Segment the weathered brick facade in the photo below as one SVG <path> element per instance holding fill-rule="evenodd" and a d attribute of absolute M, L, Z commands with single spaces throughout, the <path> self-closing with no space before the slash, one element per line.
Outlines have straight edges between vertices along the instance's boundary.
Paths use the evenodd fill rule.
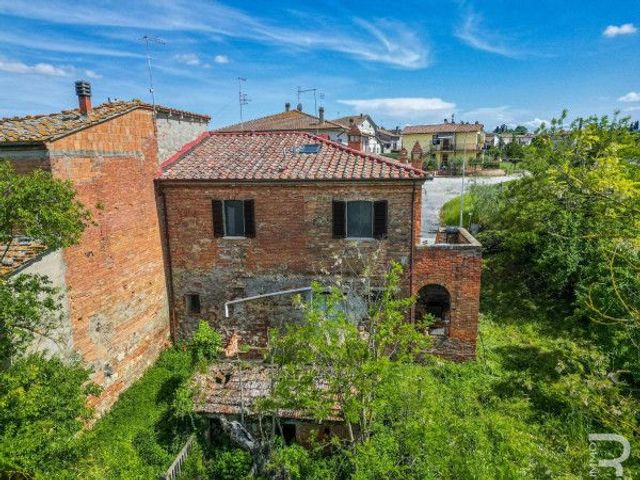
<path fill-rule="evenodd" d="M 159 181 L 159 189 L 165 209 L 165 237 L 168 242 L 173 295 L 173 330 L 178 338 L 188 337 L 203 318 L 228 337 L 235 331 L 240 337 L 240 342 L 251 346 L 264 346 L 267 330 L 299 315 L 292 307 L 292 296 L 272 297 L 232 306 L 229 319 L 224 316 L 224 303 L 234 299 L 283 290 L 310 286 L 312 279 L 331 283 L 336 274 L 357 276 L 363 259 L 376 257 L 374 273 L 382 286 L 383 274 L 392 259 L 405 266 L 405 292 L 416 294 L 426 285 L 437 284 L 447 289 L 451 298 L 445 333 L 436 337 L 435 352 L 458 360 L 474 358 L 479 293 L 480 247 L 471 236 L 461 231 L 455 245 L 445 244 L 441 237 L 436 245 L 419 246 L 421 191 L 421 182 L 316 182 L 234 183 Z M 332 200 L 388 200 L 388 238 L 381 240 L 361 240 L 335 239 L 332 235 Z M 214 238 L 212 201 L 254 199 L 256 238 Z M 198 294 L 202 308 L 199 314 L 191 315 L 186 311 L 185 295 Z"/>
<path fill-rule="evenodd" d="M 130 385 L 156 358 L 169 339 L 169 327 L 165 276 L 153 183 L 157 171 L 156 144 L 151 109 L 137 108 L 124 114 L 31 149 L 1 148 L 0 155 L 10 159 L 18 171 L 24 173 L 35 168 L 49 169 L 55 177 L 72 180 L 78 193 L 77 197 L 93 214 L 93 222 L 87 226 L 80 243 L 63 251 L 63 272 L 71 345 L 94 370 L 93 379 L 105 388 L 102 395 L 92 400 L 99 413 L 110 407 L 121 391 Z"/>
<path fill-rule="evenodd" d="M 165 202 L 174 296 L 175 332 L 180 337 L 189 336 L 200 318 L 208 319 L 213 326 L 229 336 L 236 329 L 241 335 L 241 343 L 264 344 L 268 327 L 291 317 L 291 297 L 277 297 L 235 306 L 229 319 L 224 319 L 224 302 L 237 298 L 298 287 L 308 287 L 313 279 L 331 281 L 332 274 L 350 274 L 346 260 L 358 270 L 357 250 L 364 259 L 379 251 L 378 274 L 381 282 L 386 267 L 392 259 L 409 266 L 412 241 L 412 195 L 419 196 L 420 185 L 391 183 L 351 184 L 340 183 L 330 184 L 309 183 L 260 185 L 184 185 L 161 182 Z M 389 202 L 388 239 L 380 241 L 371 240 L 355 241 L 332 238 L 332 203 L 333 199 L 346 200 L 385 200 Z M 256 237 L 238 239 L 214 238 L 212 204 L 213 199 L 253 199 L 255 204 Z M 200 294 L 202 308 L 201 314 L 192 316 L 185 314 L 185 294 Z M 344 259 L 340 266 L 336 266 L 336 258 Z"/>

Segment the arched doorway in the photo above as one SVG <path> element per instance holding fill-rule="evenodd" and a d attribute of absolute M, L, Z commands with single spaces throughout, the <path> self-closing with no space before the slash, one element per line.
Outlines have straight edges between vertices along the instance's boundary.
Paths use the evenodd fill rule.
<path fill-rule="evenodd" d="M 430 314 L 435 318 L 435 322 L 429 326 L 429 332 L 433 335 L 446 335 L 449 322 L 451 299 L 449 292 L 444 286 L 437 284 L 429 284 L 421 288 L 418 293 L 415 309 L 415 313 L 416 319 L 421 319 L 424 315 Z"/>

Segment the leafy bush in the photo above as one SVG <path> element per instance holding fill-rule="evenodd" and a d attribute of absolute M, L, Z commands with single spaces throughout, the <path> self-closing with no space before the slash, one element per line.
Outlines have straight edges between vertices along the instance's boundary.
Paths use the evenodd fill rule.
<path fill-rule="evenodd" d="M 188 345 L 194 364 L 199 365 L 209 362 L 217 358 L 219 350 L 222 344 L 222 339 L 219 333 L 210 327 L 206 321 L 201 320 Z"/>
<path fill-rule="evenodd" d="M 75 438 L 92 412 L 86 405 L 86 395 L 99 393 L 97 387 L 89 382 L 89 371 L 76 362 L 66 364 L 58 359 L 48 359 L 38 355 L 32 355 L 18 360 L 5 370 L 0 372 L 0 478 L 11 478 L 12 474 L 19 478 L 71 478 L 71 464 L 83 453 L 82 446 Z"/>
<path fill-rule="evenodd" d="M 210 452 L 210 460 L 207 465 L 207 477 L 211 480 L 241 480 L 245 478 L 249 478 L 253 462 L 250 454 L 243 450 L 235 448 L 224 448 Z"/>

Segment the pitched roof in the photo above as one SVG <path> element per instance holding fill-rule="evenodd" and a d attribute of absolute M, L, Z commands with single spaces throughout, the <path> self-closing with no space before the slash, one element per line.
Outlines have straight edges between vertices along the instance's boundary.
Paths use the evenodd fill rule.
<path fill-rule="evenodd" d="M 4 276 L 13 272 L 27 265 L 45 251 L 46 247 L 41 243 L 28 237 L 22 236 L 15 236 L 7 248 L 6 244 L 0 244 L 0 256 L 5 255 L 0 264 L 0 276 Z"/>
<path fill-rule="evenodd" d="M 93 108 L 92 112 L 88 115 L 81 114 L 78 108 L 49 114 L 35 115 L 0 119 L 0 143 L 37 143 L 51 141 L 80 130 L 84 129 L 129 112 L 137 108 L 152 109 L 151 105 L 145 103 L 139 100 L 132 100 L 128 101 L 114 101 L 104 103 Z M 202 115 L 161 106 L 156 106 L 157 111 L 187 115 L 202 119 L 210 117 Z"/>
<path fill-rule="evenodd" d="M 426 172 L 388 158 L 352 150 L 343 145 L 303 132 L 256 132 L 236 133 L 206 132 L 161 165 L 159 180 L 273 181 L 386 180 L 408 180 L 425 179 Z M 306 145 L 316 145 L 317 152 L 304 153 L 301 148 Z"/>
<path fill-rule="evenodd" d="M 402 132 L 404 134 L 419 134 L 442 133 L 456 133 L 479 132 L 483 130 L 484 125 L 477 123 L 472 124 L 462 123 L 444 123 L 440 124 L 416 125 L 405 127 Z"/>
<path fill-rule="evenodd" d="M 357 124 L 363 121 L 363 120 L 367 120 L 375 126 L 376 126 L 371 117 L 367 114 L 357 114 L 359 115 L 346 116 L 331 120 L 332 122 L 337 123 L 344 126 L 348 128 L 350 126 L 351 120 Z"/>
<path fill-rule="evenodd" d="M 296 110 L 291 110 L 255 119 L 225 127 L 217 130 L 221 132 L 239 132 L 243 131 L 252 132 L 279 131 L 301 131 L 330 130 L 343 129 L 342 125 L 326 120 L 321 124 L 319 118 L 304 112 Z"/>

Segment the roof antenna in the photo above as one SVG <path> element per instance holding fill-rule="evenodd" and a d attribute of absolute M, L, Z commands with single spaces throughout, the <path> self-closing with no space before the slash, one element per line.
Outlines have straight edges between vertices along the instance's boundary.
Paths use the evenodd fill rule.
<path fill-rule="evenodd" d="M 301 102 L 301 94 L 304 93 L 313 92 L 314 100 L 314 113 L 316 117 L 318 116 L 317 99 L 318 93 L 318 89 L 316 88 L 301 89 L 300 85 L 299 87 L 298 85 L 297 90 L 298 106 Z M 324 93 L 319 93 L 321 99 L 325 98 L 324 97 Z"/>
<path fill-rule="evenodd" d="M 151 60 L 150 47 L 150 43 L 153 43 L 162 45 L 166 45 L 166 42 L 160 38 L 154 35 L 146 34 L 142 38 L 146 45 L 146 52 L 147 62 L 149 77 L 149 91 L 151 95 L 152 101 L 152 106 L 154 121 L 156 116 L 155 97 L 153 82 Z"/>
<path fill-rule="evenodd" d="M 246 82 L 246 78 L 241 77 L 237 77 L 238 81 L 239 95 L 238 93 L 240 120 L 240 127 L 242 132 L 244 131 L 243 116 L 243 106 L 248 104 L 250 100 L 245 92 L 243 94 L 242 87 L 242 82 Z"/>

